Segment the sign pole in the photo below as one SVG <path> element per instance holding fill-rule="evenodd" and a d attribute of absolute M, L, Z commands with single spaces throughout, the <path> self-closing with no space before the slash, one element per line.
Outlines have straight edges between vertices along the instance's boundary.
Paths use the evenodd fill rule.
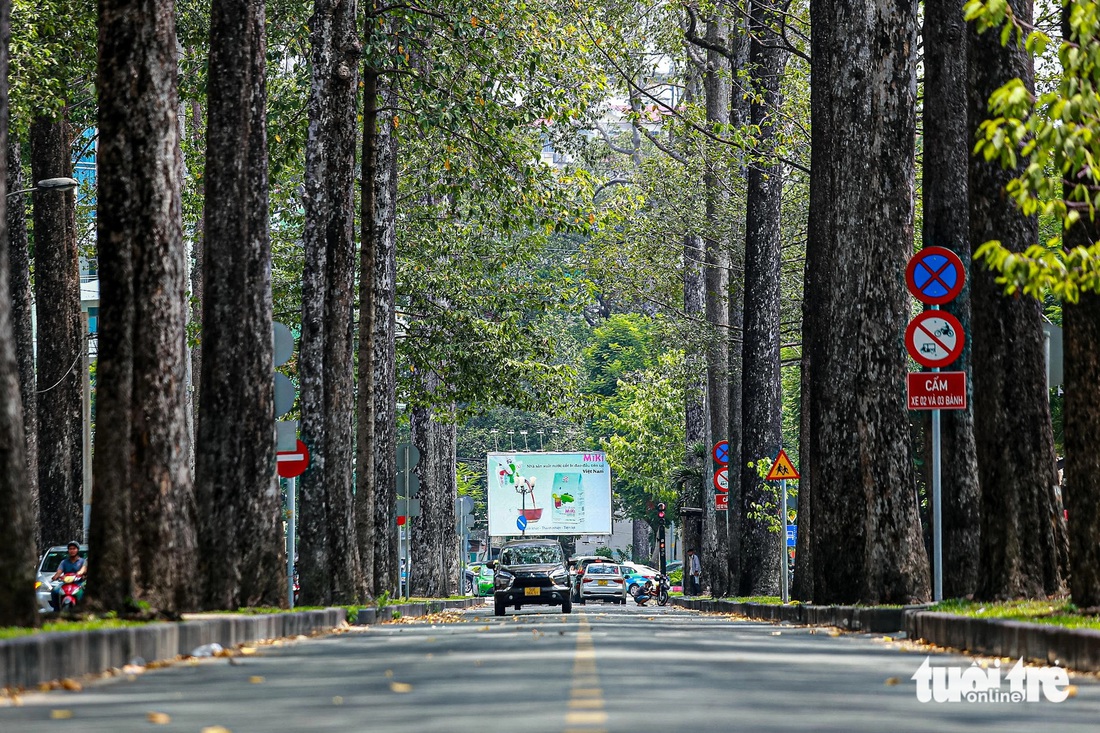
<path fill-rule="evenodd" d="M 941 413 L 940 409 L 933 409 L 932 414 L 932 490 L 933 530 L 933 572 L 934 576 L 933 599 L 936 603 L 943 599 L 942 583 L 942 551 L 943 547 L 942 538 L 941 435 Z M 940 372 L 940 367 L 936 367 L 931 370 L 935 373 Z M 939 310 L 939 305 L 932 305 L 931 310 Z"/>
<path fill-rule="evenodd" d="M 287 538 L 286 542 L 287 550 L 288 594 L 288 607 L 293 610 L 295 606 L 294 589 L 295 569 L 294 571 L 296 549 L 295 544 L 296 522 L 296 478 L 292 477 L 287 479 L 287 497 L 288 511 Z"/>
<path fill-rule="evenodd" d="M 789 600 L 788 573 L 787 562 L 786 533 L 787 514 L 786 510 L 787 502 L 787 494 L 786 479 L 780 480 L 781 492 L 780 519 L 781 523 L 780 542 L 780 563 L 781 585 L 781 599 L 783 604 L 787 604 Z"/>

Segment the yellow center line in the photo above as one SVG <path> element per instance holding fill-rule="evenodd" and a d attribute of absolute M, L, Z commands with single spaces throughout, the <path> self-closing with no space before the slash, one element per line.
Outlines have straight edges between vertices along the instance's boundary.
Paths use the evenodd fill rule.
<path fill-rule="evenodd" d="M 565 718 L 566 727 L 563 733 L 607 733 L 606 725 L 608 718 L 596 668 L 595 649 L 591 632 L 591 627 L 586 615 L 582 613 L 580 617 L 573 671 L 573 683 L 569 708 Z"/>

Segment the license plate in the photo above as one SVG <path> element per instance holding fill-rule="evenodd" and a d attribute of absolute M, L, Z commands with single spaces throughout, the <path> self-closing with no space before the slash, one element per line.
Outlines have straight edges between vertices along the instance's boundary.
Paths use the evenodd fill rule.
<path fill-rule="evenodd" d="M 599 580 L 598 583 L 599 586 L 606 586 L 608 585 L 608 581 L 606 580 Z"/>
<path fill-rule="evenodd" d="M 539 596 L 541 588 L 537 587 L 526 587 L 524 591 L 525 596 Z"/>

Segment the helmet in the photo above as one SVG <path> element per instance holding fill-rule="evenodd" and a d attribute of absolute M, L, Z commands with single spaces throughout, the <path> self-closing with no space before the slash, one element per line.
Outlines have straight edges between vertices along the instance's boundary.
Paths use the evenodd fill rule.
<path fill-rule="evenodd" d="M 67 548 L 71 548 L 74 547 L 78 549 L 79 551 L 80 544 L 75 541 L 71 541 L 67 544 Z"/>

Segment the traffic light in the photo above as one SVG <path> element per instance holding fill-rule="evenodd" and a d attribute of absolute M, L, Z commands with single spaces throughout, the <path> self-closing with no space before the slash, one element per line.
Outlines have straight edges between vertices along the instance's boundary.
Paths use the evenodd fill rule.
<path fill-rule="evenodd" d="M 657 504 L 658 514 L 659 519 L 665 519 L 665 514 L 666 504 L 663 502 Z"/>

